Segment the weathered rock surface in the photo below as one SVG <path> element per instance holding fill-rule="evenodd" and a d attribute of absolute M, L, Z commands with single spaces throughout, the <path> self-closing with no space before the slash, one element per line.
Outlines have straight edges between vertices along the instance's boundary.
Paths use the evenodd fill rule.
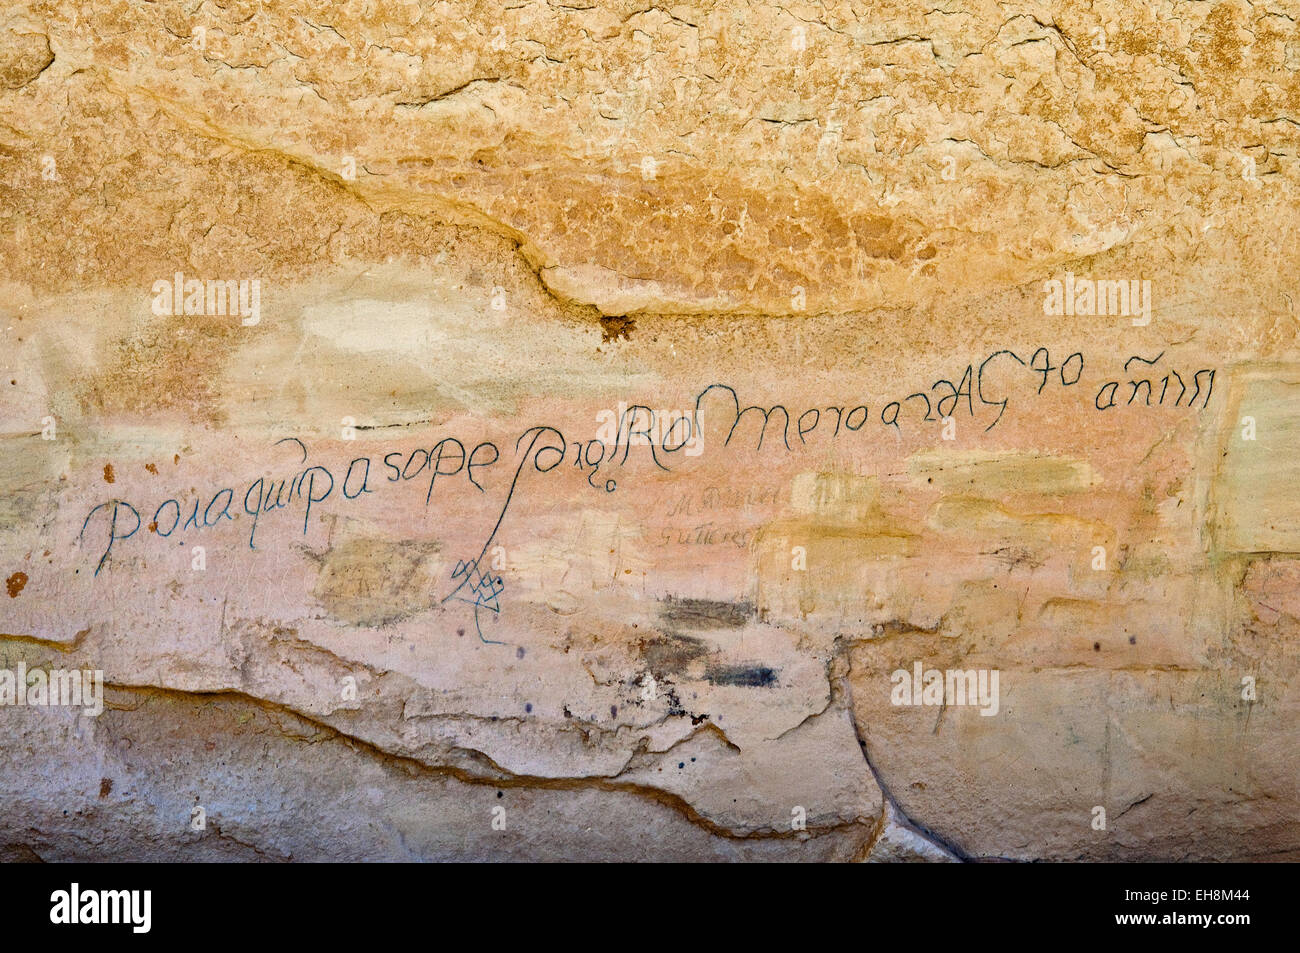
<path fill-rule="evenodd" d="M 1296 277 L 1300 263 L 1300 3 L 884 4 L 232 3 L 96 2 L 13 4 L 0 15 L 0 576 L 0 670 L 101 670 L 106 684 L 103 714 L 1 701 L 0 859 L 601 859 L 1012 860 L 1300 859 L 1300 369 Z M 919 669 L 998 674 L 992 703 L 899 704 Z"/>

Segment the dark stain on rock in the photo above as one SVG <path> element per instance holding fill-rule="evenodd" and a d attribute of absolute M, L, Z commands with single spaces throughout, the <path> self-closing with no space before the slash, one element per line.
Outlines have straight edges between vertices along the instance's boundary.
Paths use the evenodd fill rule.
<path fill-rule="evenodd" d="M 113 786 L 113 782 L 112 779 L 106 778 L 102 778 L 100 784 L 99 796 L 101 799 L 107 797 L 112 790 Z"/>
<path fill-rule="evenodd" d="M 723 686 L 744 687 L 770 687 L 777 683 L 777 672 L 770 667 L 751 664 L 742 665 L 710 665 L 706 668 L 705 677 L 711 684 Z"/>
<path fill-rule="evenodd" d="M 602 331 L 602 343 L 610 343 L 621 339 L 630 341 L 630 335 L 635 329 L 635 319 L 624 316 L 601 316 L 600 320 Z"/>
<path fill-rule="evenodd" d="M 712 650 L 703 640 L 676 634 L 669 634 L 643 643 L 641 654 L 648 668 L 658 675 L 682 673 L 692 662 L 705 656 Z"/>
<path fill-rule="evenodd" d="M 743 626 L 754 614 L 753 604 L 746 602 L 728 602 L 685 598 L 679 599 L 671 596 L 660 605 L 659 614 L 664 621 L 672 624 L 694 629 L 737 628 Z"/>
<path fill-rule="evenodd" d="M 8 594 L 11 598 L 16 598 L 24 588 L 28 581 L 28 576 L 21 571 L 17 571 L 10 576 L 6 581 L 6 586 Z"/>
<path fill-rule="evenodd" d="M 145 469 L 149 472 L 154 475 L 158 475 L 158 471 L 156 465 L 153 463 L 149 463 L 145 465 Z"/>
<path fill-rule="evenodd" d="M 112 484 L 115 482 L 115 478 L 113 466 L 111 464 L 105 464 L 103 471 L 103 478 L 106 483 Z"/>

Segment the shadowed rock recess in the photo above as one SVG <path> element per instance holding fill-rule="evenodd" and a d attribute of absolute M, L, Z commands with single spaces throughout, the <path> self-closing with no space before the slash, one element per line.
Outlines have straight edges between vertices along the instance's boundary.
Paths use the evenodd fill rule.
<path fill-rule="evenodd" d="M 97 1 L 7 3 L 0 16 L 0 570 L 0 860 L 1300 860 L 1300 0 L 1178 2 L 641 3 Z"/>

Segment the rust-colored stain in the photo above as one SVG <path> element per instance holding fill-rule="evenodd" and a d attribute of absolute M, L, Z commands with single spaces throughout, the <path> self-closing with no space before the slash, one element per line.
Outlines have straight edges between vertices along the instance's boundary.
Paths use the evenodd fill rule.
<path fill-rule="evenodd" d="M 99 797 L 104 798 L 111 792 L 113 785 L 112 779 L 106 778 L 102 778 L 100 784 Z"/>
<path fill-rule="evenodd" d="M 28 577 L 24 572 L 18 571 L 9 576 L 6 582 L 6 586 L 8 594 L 11 598 L 16 598 L 24 588 L 28 581 Z"/>
<path fill-rule="evenodd" d="M 600 320 L 602 331 L 602 343 L 614 342 L 620 339 L 630 340 L 630 335 L 635 329 L 635 319 L 624 316 L 602 316 Z"/>
<path fill-rule="evenodd" d="M 151 521 L 148 525 L 149 532 L 157 533 L 157 521 Z"/>
<path fill-rule="evenodd" d="M 103 473 L 104 481 L 110 484 L 115 483 L 115 477 L 113 467 L 111 464 L 105 464 Z"/>
<path fill-rule="evenodd" d="M 174 465 L 178 465 L 179 461 L 179 454 L 174 454 Z"/>
<path fill-rule="evenodd" d="M 157 475 L 158 471 L 156 465 L 152 463 L 145 464 L 145 469 L 153 475 Z"/>

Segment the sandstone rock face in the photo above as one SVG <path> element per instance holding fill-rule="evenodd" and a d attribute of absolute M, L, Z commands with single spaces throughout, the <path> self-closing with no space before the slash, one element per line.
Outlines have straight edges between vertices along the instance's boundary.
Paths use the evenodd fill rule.
<path fill-rule="evenodd" d="M 251 3 L 95 2 L 11 4 L 0 16 L 0 425 L 0 752 L 0 859 L 1300 860 L 1300 311 L 1300 3 L 843 3 Z M 102 673 L 102 698 L 73 700 L 48 687 L 51 672 Z"/>

